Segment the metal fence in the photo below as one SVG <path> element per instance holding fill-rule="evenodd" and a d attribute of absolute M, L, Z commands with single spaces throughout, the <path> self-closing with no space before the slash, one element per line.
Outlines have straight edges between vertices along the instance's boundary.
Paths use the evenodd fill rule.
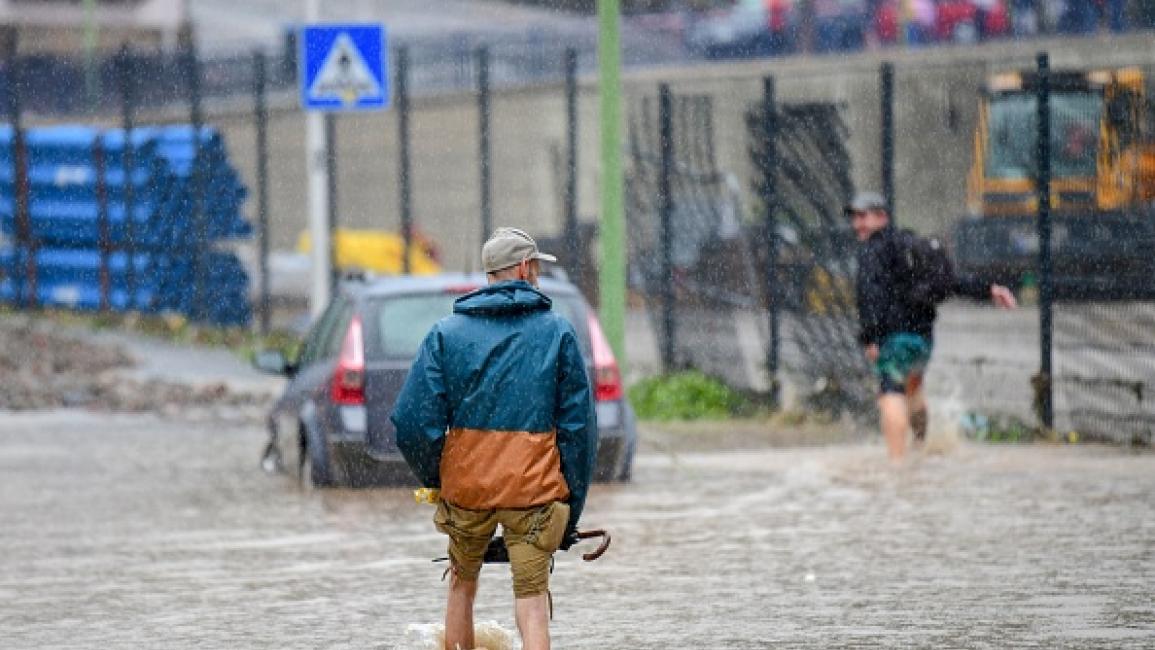
<path fill-rule="evenodd" d="M 887 193 L 897 225 L 950 240 L 959 270 L 1013 286 L 1023 306 L 1008 314 L 962 299 L 941 307 L 927 386 L 940 424 L 955 425 L 983 418 L 1119 440 L 1151 440 L 1150 384 L 1155 374 L 1146 333 L 1155 317 L 1150 290 L 1153 164 L 1149 65 L 1135 67 L 1131 86 L 1101 84 L 1121 74 L 1117 65 L 1082 78 L 1097 89 L 1084 106 L 1063 95 L 1075 69 L 1058 69 L 1047 102 L 1011 90 L 1038 89 L 1038 61 L 1023 58 L 987 63 L 916 64 L 776 74 L 772 80 L 745 69 L 726 78 L 680 76 L 676 84 L 629 84 L 628 211 L 631 286 L 646 304 L 645 322 L 631 330 L 631 367 L 643 371 L 695 367 L 772 398 L 869 415 L 873 388 L 854 338 L 852 240 L 838 209 L 855 186 Z M 475 253 L 487 227 L 510 218 L 556 237 L 588 295 L 596 285 L 591 204 L 598 163 L 584 143 L 596 141 L 594 92 L 577 85 L 577 75 L 592 62 L 582 45 L 564 52 L 545 42 L 538 54 L 506 67 L 500 48 L 463 48 L 431 69 L 416 49 L 393 52 L 394 111 L 333 119 L 331 223 L 392 230 L 419 238 L 435 225 L 437 242 L 458 262 Z M 159 70 L 138 52 L 116 54 L 101 84 L 101 111 L 84 122 L 133 129 L 152 122 L 212 123 L 228 135 L 230 152 L 251 190 L 247 216 L 257 225 L 255 313 L 269 314 L 270 248 L 293 248 L 302 220 L 301 112 L 274 92 L 296 69 L 280 56 L 253 55 L 225 63 L 204 62 L 188 51 Z M 3 95 L 16 131 L 45 117 L 27 104 L 42 76 L 29 58 L 10 54 L 3 62 Z M 527 78 L 532 68 L 566 83 L 517 93 L 496 92 L 504 79 Z M 442 84 L 471 89 L 452 100 L 409 101 Z M 1037 202 L 1049 166 L 1052 201 Z M 232 87 L 230 105 L 204 99 Z M 18 191 L 9 199 L 17 212 L 28 209 Z M 1092 181 L 1073 184 L 1070 171 L 1080 171 Z M 237 84 L 248 84 L 248 96 L 234 96 Z M 995 95 L 1009 102 L 991 107 Z"/>
<path fill-rule="evenodd" d="M 636 290 L 647 299 L 648 313 L 657 333 L 660 367 L 666 371 L 691 367 L 726 378 L 731 384 L 748 387 L 758 385 L 760 371 L 751 372 L 751 364 L 758 367 L 762 343 L 755 319 L 763 304 L 762 284 L 753 257 L 757 244 L 747 223 L 741 180 L 731 172 L 718 168 L 714 139 L 713 104 L 708 96 L 675 96 L 669 85 L 662 85 L 656 98 L 646 97 L 632 114 L 629 136 L 631 167 L 627 182 L 630 270 Z"/>
<path fill-rule="evenodd" d="M 494 189 L 519 180 L 494 169 L 512 157 L 529 161 L 516 170 L 536 164 L 529 153 L 504 143 L 514 121 L 506 118 L 506 97 L 494 96 L 503 63 L 484 45 L 470 52 L 470 87 L 476 99 L 471 108 L 428 102 L 417 105 L 410 98 L 428 90 L 408 49 L 396 49 L 390 61 L 394 82 L 394 111 L 356 116 L 328 116 L 329 228 L 354 227 L 394 231 L 435 258 L 441 245 L 474 250 L 495 224 L 493 214 L 503 206 L 503 194 Z M 268 329 L 275 305 L 270 292 L 277 269 L 270 261 L 270 248 L 294 249 L 305 222 L 296 220 L 302 183 L 295 180 L 302 171 L 286 159 L 300 160 L 301 114 L 292 102 L 278 101 L 272 91 L 290 77 L 283 59 L 254 52 L 245 60 L 204 62 L 190 49 L 158 66 L 155 58 L 124 48 L 113 56 L 99 90 L 98 112 L 73 119 L 69 123 L 134 132 L 158 124 L 212 125 L 227 140 L 226 148 L 250 191 L 246 214 L 256 227 L 256 245 L 242 247 L 254 276 L 253 301 L 260 329 Z M 550 150 L 561 155 L 548 172 L 556 176 L 559 201 L 567 206 L 559 218 L 570 272 L 582 287 L 596 286 L 589 255 L 593 242 L 588 229 L 577 226 L 579 185 L 577 175 L 580 51 L 549 44 L 558 56 L 550 66 L 563 87 L 539 93 L 541 104 L 560 107 L 563 128 L 549 142 Z M 43 83 L 31 57 L 21 55 L 15 41 L 9 40 L 0 78 L 0 94 L 17 137 L 12 138 L 15 177 L 9 197 L 16 225 L 31 219 L 24 179 L 28 163 L 24 134 L 29 125 L 53 124 L 59 120 L 35 109 L 36 88 Z M 435 200 L 470 205 L 470 209 L 438 217 L 436 242 L 429 239 L 422 207 L 433 191 L 445 196 L 452 187 L 452 198 Z M 430 151 L 419 138 L 430 129 L 461 133 L 450 152 Z M 7 245 L 31 252 L 41 246 L 32 230 L 14 226 Z M 194 208 L 212 200 L 212 188 L 194 177 L 189 201 Z M 209 101 L 209 95 L 245 82 L 247 93 L 225 103 Z M 296 289 L 292 268 L 281 279 L 292 302 L 306 297 Z M 131 253 L 135 244 L 125 240 L 109 247 L 110 254 Z M 477 216 L 465 237 L 460 219 Z M 427 164 L 448 154 L 453 164 Z M 31 266 L 27 281 L 35 285 L 37 269 Z M 467 172 L 450 178 L 449 167 Z"/>
<path fill-rule="evenodd" d="M 1155 346 L 1151 333 L 1155 318 L 1155 260 L 1150 253 L 1155 242 L 1155 106 L 1152 102 L 1152 69 L 1133 65 L 1092 72 L 1052 70 L 1048 55 L 1040 54 L 1035 71 L 1037 114 L 1035 122 L 1039 250 L 1038 259 L 1041 320 L 1041 368 L 1037 383 L 1039 416 L 1044 427 L 1064 433 L 1128 443 L 1153 441 L 1155 417 L 1150 391 L 1155 385 Z"/>
<path fill-rule="evenodd" d="M 597 52 L 596 30 L 560 34 L 543 28 L 493 34 L 459 33 L 441 36 L 390 40 L 389 59 L 394 59 L 402 51 L 408 52 L 411 89 L 415 96 L 430 96 L 474 90 L 479 71 L 478 50 L 485 49 L 489 54 L 490 82 L 495 90 L 559 84 L 565 81 L 565 69 L 558 64 L 569 50 L 574 52 L 578 74 L 595 73 Z M 137 82 L 137 101 L 141 109 L 180 104 L 183 86 L 181 69 L 188 49 L 136 49 L 127 43 L 123 49 L 90 53 L 30 53 L 22 56 L 22 99 L 26 109 L 45 116 L 85 116 L 116 111 L 118 79 L 127 55 Z M 215 51 L 199 56 L 202 78 L 202 97 L 215 100 L 246 99 L 254 82 L 251 51 Z M 624 42 L 623 65 L 632 66 L 667 64 L 686 60 L 680 42 L 653 35 L 633 36 Z M 296 33 L 289 31 L 281 47 L 265 51 L 267 59 L 265 82 L 269 93 L 292 93 L 297 89 L 298 57 Z"/>
<path fill-rule="evenodd" d="M 785 371 L 804 381 L 811 407 L 862 415 L 870 413 L 873 395 L 865 362 L 858 342 L 854 284 L 856 246 L 842 213 L 854 190 L 849 153 L 846 144 L 849 134 L 838 105 L 827 102 L 777 103 L 772 79 L 766 79 L 762 104 L 751 107 L 748 117 L 756 189 L 759 197 L 766 245 L 762 260 L 767 270 L 770 342 L 767 361 L 777 389 L 778 375 Z"/>
<path fill-rule="evenodd" d="M 1017 311 L 998 311 L 982 300 L 953 299 L 941 306 L 927 385 L 936 427 L 960 430 L 981 437 L 1033 430 L 1085 438 L 1150 442 L 1155 418 L 1150 395 L 1155 376 L 1151 327 L 1155 322 L 1155 214 L 1155 134 L 1150 65 L 1051 69 L 1025 58 L 981 66 L 883 66 L 869 77 L 744 79 L 713 95 L 700 85 L 663 85 L 634 99 L 630 129 L 629 217 L 632 279 L 646 302 L 659 369 L 696 368 L 773 397 L 782 388 L 802 405 L 869 416 L 875 388 L 855 338 L 853 239 L 839 209 L 856 185 L 885 190 L 896 225 L 949 241 L 960 274 L 1011 287 L 1021 300 Z"/>
<path fill-rule="evenodd" d="M 642 96 L 634 108 L 630 125 L 631 168 L 627 186 L 631 262 L 635 288 L 645 299 L 656 337 L 661 369 L 669 371 L 691 367 L 717 376 L 734 386 L 763 393 L 776 402 L 783 383 L 799 392 L 811 407 L 860 415 L 870 413 L 872 398 L 865 363 L 857 345 L 853 288 L 853 246 L 841 211 L 853 191 L 846 128 L 838 105 L 828 102 L 776 103 L 773 78 L 765 78 L 761 93 L 749 92 L 736 109 L 731 100 L 723 118 L 727 131 L 746 145 L 751 175 L 742 179 L 739 170 L 719 167 L 715 102 L 710 96 L 675 93 L 670 85 L 660 84 L 656 96 Z"/>

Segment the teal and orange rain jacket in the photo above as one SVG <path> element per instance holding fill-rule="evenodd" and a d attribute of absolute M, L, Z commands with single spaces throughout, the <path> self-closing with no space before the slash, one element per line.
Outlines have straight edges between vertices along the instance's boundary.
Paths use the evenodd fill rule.
<path fill-rule="evenodd" d="M 551 310 L 551 300 L 523 280 L 493 284 L 457 299 L 453 314 L 439 321 L 426 336 L 399 396 L 391 418 L 396 428 L 397 447 L 423 486 L 440 488 L 442 500 L 467 509 L 527 508 L 555 501 L 567 502 L 571 508 L 569 532 L 576 530 L 593 470 L 597 440 L 589 382 L 574 329 L 568 321 Z"/>

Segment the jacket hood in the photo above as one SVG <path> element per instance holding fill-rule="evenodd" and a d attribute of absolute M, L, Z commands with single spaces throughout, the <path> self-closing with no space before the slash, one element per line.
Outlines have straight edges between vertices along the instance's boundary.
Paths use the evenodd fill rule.
<path fill-rule="evenodd" d="M 552 308 L 552 300 L 525 281 L 518 280 L 492 284 L 458 298 L 454 305 L 454 313 L 477 316 L 493 316 L 522 314 L 535 311 L 546 311 Z"/>

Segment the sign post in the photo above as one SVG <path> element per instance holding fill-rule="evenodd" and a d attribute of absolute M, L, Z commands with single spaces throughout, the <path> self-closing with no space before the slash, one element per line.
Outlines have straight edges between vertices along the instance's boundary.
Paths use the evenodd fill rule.
<path fill-rule="evenodd" d="M 379 24 L 306 24 L 299 35 L 300 89 L 301 106 L 308 114 L 306 141 L 309 197 L 309 223 L 312 263 L 310 312 L 315 317 L 324 311 L 330 300 L 332 269 L 329 209 L 331 180 L 329 174 L 330 147 L 323 121 L 323 113 L 353 112 L 387 109 L 389 102 L 389 87 L 387 71 L 387 44 L 384 27 Z M 310 12 L 310 19 L 316 19 L 316 12 Z"/>

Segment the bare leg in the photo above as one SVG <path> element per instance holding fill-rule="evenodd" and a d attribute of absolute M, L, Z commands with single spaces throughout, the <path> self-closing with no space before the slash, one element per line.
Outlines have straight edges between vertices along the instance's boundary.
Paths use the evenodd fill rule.
<path fill-rule="evenodd" d="M 471 650 L 475 647 L 474 630 L 473 607 L 478 587 L 478 581 L 461 580 L 455 575 L 451 573 L 452 577 L 448 596 L 445 626 L 445 650 Z"/>
<path fill-rule="evenodd" d="M 522 640 L 523 650 L 549 650 L 550 646 L 549 625 L 548 597 L 546 593 L 515 599 L 516 620 Z"/>
<path fill-rule="evenodd" d="M 910 419 L 906 395 L 897 393 L 885 393 L 878 398 L 878 404 L 881 416 L 881 427 L 887 445 L 889 458 L 893 463 L 901 462 L 905 455 L 906 439 L 910 426 Z"/>
<path fill-rule="evenodd" d="M 929 419 L 928 411 L 923 389 L 923 376 L 914 374 L 907 383 L 907 400 L 909 412 L 910 423 L 915 443 L 920 444 L 925 442 Z"/>

